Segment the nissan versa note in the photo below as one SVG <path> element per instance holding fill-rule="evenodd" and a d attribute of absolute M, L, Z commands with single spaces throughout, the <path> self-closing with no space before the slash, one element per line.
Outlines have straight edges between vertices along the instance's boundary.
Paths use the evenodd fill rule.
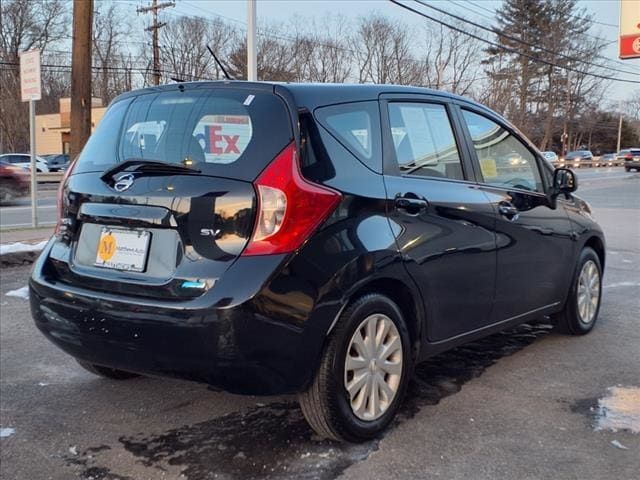
<path fill-rule="evenodd" d="M 600 304 L 606 244 L 587 203 L 574 195 L 578 182 L 570 169 L 552 169 L 535 147 L 504 119 L 483 106 L 458 96 L 420 88 L 377 85 L 329 85 L 232 82 L 183 83 L 143 89 L 121 95 L 113 103 L 61 185 L 57 231 L 36 263 L 30 282 L 31 313 L 43 334 L 92 373 L 118 380 L 146 374 L 189 379 L 236 393 L 253 394 L 298 393 L 306 420 L 322 437 L 360 442 L 378 435 L 396 415 L 416 362 L 458 345 L 528 321 L 550 316 L 571 334 L 585 334 L 594 327 Z"/>

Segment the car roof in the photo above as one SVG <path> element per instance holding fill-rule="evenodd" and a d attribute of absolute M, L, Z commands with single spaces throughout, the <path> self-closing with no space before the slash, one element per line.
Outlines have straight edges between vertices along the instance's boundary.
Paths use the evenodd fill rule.
<path fill-rule="evenodd" d="M 293 97 L 297 107 L 312 110 L 319 106 L 358 101 L 377 100 L 381 94 L 413 94 L 437 96 L 447 99 L 461 101 L 497 115 L 485 106 L 465 97 L 442 91 L 428 88 L 400 85 L 375 84 L 335 83 L 294 83 L 272 82 L 250 82 L 238 80 L 218 80 L 214 81 L 185 82 L 144 88 L 124 93 L 114 99 L 114 102 L 133 96 L 147 93 L 178 90 L 182 88 L 236 88 L 261 89 L 273 91 L 280 88 L 290 93 Z"/>

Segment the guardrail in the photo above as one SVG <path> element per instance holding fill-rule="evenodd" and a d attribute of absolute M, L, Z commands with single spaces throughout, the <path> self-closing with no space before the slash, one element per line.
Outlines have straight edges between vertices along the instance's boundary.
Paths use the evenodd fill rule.
<path fill-rule="evenodd" d="M 558 160 L 552 163 L 554 167 L 563 167 L 565 166 L 569 168 L 583 168 L 606 167 L 623 166 L 623 161 L 619 161 L 616 159 L 612 161 L 604 161 L 599 158 L 601 157 L 595 157 L 591 160 L 579 160 L 577 163 L 573 160 L 564 161 L 566 160 Z"/>
<path fill-rule="evenodd" d="M 37 183 L 57 183 L 61 181 L 64 175 L 64 172 L 38 172 L 36 175 Z"/>

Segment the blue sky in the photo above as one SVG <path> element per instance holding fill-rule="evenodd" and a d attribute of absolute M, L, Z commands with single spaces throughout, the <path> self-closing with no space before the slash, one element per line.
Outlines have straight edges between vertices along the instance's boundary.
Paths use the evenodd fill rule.
<path fill-rule="evenodd" d="M 285 21 L 293 15 L 321 18 L 325 15 L 338 13 L 349 18 L 356 18 L 371 11 L 375 11 L 417 26 L 421 25 L 425 20 L 385 0 L 258 0 L 257 6 L 258 20 Z M 602 55 L 611 61 L 607 63 L 614 67 L 637 72 L 637 76 L 614 73 L 615 76 L 633 79 L 640 79 L 640 59 L 622 61 L 617 58 L 617 44 L 619 17 L 619 0 L 581 0 L 578 4 L 594 15 L 595 20 L 603 24 L 595 24 L 591 32 L 602 36 L 611 42 Z M 236 21 L 239 25 L 246 23 L 246 13 L 247 9 L 245 0 L 175 0 L 176 6 L 173 12 L 188 15 L 201 15 L 211 17 L 219 16 Z M 494 0 L 436 0 L 431 3 L 452 13 L 456 13 L 478 23 L 486 25 L 492 23 L 493 16 L 490 12 L 500 7 L 501 2 Z M 629 98 L 632 92 L 640 87 L 615 81 L 607 93 L 607 99 L 613 101 Z M 147 4 L 147 0 L 138 0 L 130 3 Z M 602 59 L 588 59 L 601 64 Z"/>

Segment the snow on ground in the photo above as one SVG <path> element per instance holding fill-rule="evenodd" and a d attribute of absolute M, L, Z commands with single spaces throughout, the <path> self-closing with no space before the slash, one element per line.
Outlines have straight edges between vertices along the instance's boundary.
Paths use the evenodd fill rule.
<path fill-rule="evenodd" d="M 17 297 L 25 299 L 29 299 L 29 293 L 28 286 L 24 286 L 19 289 L 15 290 L 12 290 L 6 293 L 6 296 Z"/>
<path fill-rule="evenodd" d="M 47 242 L 47 239 L 35 244 L 19 242 L 12 243 L 6 244 L 0 244 L 0 255 L 8 254 L 9 253 L 24 252 L 39 251 L 43 249 Z"/>

